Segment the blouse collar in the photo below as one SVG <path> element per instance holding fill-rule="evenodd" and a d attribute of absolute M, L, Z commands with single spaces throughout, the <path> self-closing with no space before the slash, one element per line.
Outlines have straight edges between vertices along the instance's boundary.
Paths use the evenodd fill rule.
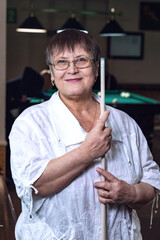
<path fill-rule="evenodd" d="M 81 126 L 79 122 L 66 106 L 61 100 L 59 96 L 59 92 L 57 90 L 57 92 L 53 94 L 49 101 L 49 109 L 51 116 L 52 119 L 55 125 L 55 127 L 59 141 L 63 142 L 65 146 L 67 146 L 80 143 L 84 141 L 87 134 L 87 133 Z M 110 114 L 106 124 L 112 128 L 112 140 L 115 140 L 122 141 L 122 139 L 119 128 L 112 112 L 112 108 L 109 107 Z M 93 93 L 93 97 L 100 103 L 100 97 Z M 108 107 L 107 105 L 106 108 Z"/>

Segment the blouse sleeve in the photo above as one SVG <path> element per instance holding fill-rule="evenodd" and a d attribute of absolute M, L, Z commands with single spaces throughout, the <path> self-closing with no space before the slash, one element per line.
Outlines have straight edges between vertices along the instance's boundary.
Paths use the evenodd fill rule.
<path fill-rule="evenodd" d="M 123 137 L 122 138 L 124 142 L 125 147 L 126 147 L 129 159 L 131 161 L 131 165 L 130 169 L 131 173 L 131 180 L 133 180 L 133 183 L 142 182 L 148 183 L 154 187 L 159 191 L 160 191 L 160 169 L 158 165 L 153 159 L 153 157 L 148 145 L 147 141 L 142 131 L 134 119 L 124 112 L 121 111 L 110 107 L 112 114 L 110 114 L 110 117 L 112 117 L 112 121 L 114 124 L 114 129 L 118 128 L 117 129 L 117 136 L 118 134 Z"/>
<path fill-rule="evenodd" d="M 17 194 L 21 199 L 23 204 L 27 207 L 30 212 L 36 212 L 40 207 L 45 199 L 41 197 L 42 198 L 36 197 L 34 201 L 32 194 L 33 188 L 36 194 L 37 190 L 33 187 L 33 183 L 39 178 L 45 169 L 48 163 L 54 156 L 49 147 L 48 141 L 45 135 L 41 134 L 34 122 L 28 121 L 24 119 L 19 119 L 15 121 L 15 122 L 12 128 L 9 138 L 10 142 L 11 156 L 11 169 L 12 175 L 16 188 Z"/>
<path fill-rule="evenodd" d="M 137 135 L 139 139 L 138 140 L 139 156 L 141 161 L 142 169 L 142 175 L 141 182 L 144 182 L 149 184 L 156 188 L 158 191 L 159 193 L 160 191 L 160 169 L 157 163 L 153 160 L 153 156 L 148 146 L 148 145 L 147 141 L 142 132 L 140 128 L 138 126 L 138 133 Z"/>

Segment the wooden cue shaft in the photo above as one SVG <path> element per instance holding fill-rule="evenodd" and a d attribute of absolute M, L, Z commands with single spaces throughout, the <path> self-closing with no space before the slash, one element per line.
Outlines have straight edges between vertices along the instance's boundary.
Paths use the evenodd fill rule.
<path fill-rule="evenodd" d="M 104 113 L 105 109 L 105 58 L 101 58 L 100 61 L 100 69 L 101 85 L 101 104 L 100 102 L 101 110 L 101 116 Z M 101 203 L 101 240 L 107 240 L 107 212 L 106 205 Z M 105 168 L 105 157 L 102 157 L 101 160 L 101 166 L 104 170 Z M 101 180 L 103 181 L 105 180 L 103 176 L 101 176 Z"/>

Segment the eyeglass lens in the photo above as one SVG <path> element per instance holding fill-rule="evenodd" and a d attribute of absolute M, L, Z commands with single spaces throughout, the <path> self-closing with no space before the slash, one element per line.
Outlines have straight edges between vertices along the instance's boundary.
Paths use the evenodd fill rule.
<path fill-rule="evenodd" d="M 78 68 L 82 68 L 89 67 L 90 65 L 91 59 L 85 58 L 79 58 L 72 61 L 66 60 L 59 60 L 56 62 L 54 64 L 55 69 L 60 70 L 64 70 L 68 68 L 73 61 L 74 66 L 76 66 Z"/>

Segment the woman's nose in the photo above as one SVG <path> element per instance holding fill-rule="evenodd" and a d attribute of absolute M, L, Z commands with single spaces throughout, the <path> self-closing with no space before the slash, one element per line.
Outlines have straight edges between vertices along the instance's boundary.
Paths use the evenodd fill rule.
<path fill-rule="evenodd" d="M 73 74 L 78 72 L 78 68 L 75 66 L 74 62 L 70 62 L 67 70 L 69 73 Z"/>

